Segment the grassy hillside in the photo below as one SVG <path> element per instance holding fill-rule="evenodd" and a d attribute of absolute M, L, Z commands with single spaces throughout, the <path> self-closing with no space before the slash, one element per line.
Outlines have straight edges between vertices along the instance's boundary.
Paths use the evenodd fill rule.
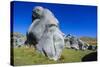
<path fill-rule="evenodd" d="M 46 57 L 45 57 L 37 52 L 37 51 L 34 50 L 34 48 L 30 48 L 23 47 L 19 48 L 14 48 L 14 65 L 28 65 L 41 64 L 49 64 L 62 63 L 76 62 L 81 62 L 82 57 L 94 51 L 90 51 L 88 50 L 84 51 L 78 50 L 78 51 L 71 49 L 65 49 L 63 50 L 61 58 L 60 57 L 59 61 L 56 61 L 50 60 Z"/>
<path fill-rule="evenodd" d="M 14 48 L 14 65 L 18 65 L 16 66 L 21 65 L 29 65 L 44 64 L 49 64 L 62 63 L 77 62 L 81 62 L 82 57 L 83 57 L 88 54 L 92 52 L 94 51 L 88 51 L 90 50 L 83 51 L 79 50 L 77 51 L 73 49 L 65 49 L 63 50 L 61 58 L 60 57 L 59 61 L 56 61 L 50 60 L 46 57 L 37 52 L 34 48 L 31 48 L 21 47 L 19 48 Z M 97 39 L 96 38 L 86 37 L 81 37 L 80 39 L 90 44 L 91 45 L 96 45 L 97 43 Z M 20 37 L 24 40 L 27 38 L 25 36 L 20 34 L 21 33 L 14 33 L 15 38 L 16 37 Z"/>
<path fill-rule="evenodd" d="M 80 39 L 90 44 L 91 45 L 97 45 L 97 38 L 89 37 L 87 37 L 83 36 L 85 37 L 80 37 Z"/>

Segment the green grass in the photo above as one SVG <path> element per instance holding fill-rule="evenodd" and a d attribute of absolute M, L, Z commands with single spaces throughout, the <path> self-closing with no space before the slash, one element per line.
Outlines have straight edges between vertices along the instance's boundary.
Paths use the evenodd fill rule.
<path fill-rule="evenodd" d="M 90 50 L 83 51 L 79 50 L 77 51 L 73 49 L 65 49 L 63 50 L 61 58 L 60 57 L 59 61 L 56 61 L 50 60 L 46 57 L 42 55 L 35 50 L 33 49 L 35 48 L 31 48 L 22 47 L 18 48 L 14 48 L 14 63 L 15 67 L 17 64 L 17 66 L 22 65 L 32 65 L 36 64 L 34 65 L 39 64 L 49 64 L 62 63 L 77 62 L 81 62 L 81 58 L 87 54 L 92 52 L 94 51 L 88 51 Z"/>

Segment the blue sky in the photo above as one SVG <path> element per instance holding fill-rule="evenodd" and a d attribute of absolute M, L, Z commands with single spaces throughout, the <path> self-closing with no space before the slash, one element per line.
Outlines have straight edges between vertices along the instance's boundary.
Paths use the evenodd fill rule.
<path fill-rule="evenodd" d="M 97 35 L 97 7 L 95 6 L 87 6 L 79 5 L 63 4 L 64 5 L 58 4 L 54 4 L 42 3 L 26 2 L 21 2 L 15 1 L 14 0 L 13 5 L 14 3 L 12 13 L 13 21 L 14 25 L 13 23 L 14 29 L 13 28 L 14 32 L 19 32 L 23 34 L 27 34 L 26 33 L 29 27 L 32 22 L 32 9 L 36 6 L 42 6 L 49 9 L 50 10 L 54 13 L 55 17 L 59 20 L 59 24 L 60 28 L 63 33 L 67 34 L 71 33 L 70 34 L 78 36 L 78 37 L 83 36 L 96 37 Z"/>

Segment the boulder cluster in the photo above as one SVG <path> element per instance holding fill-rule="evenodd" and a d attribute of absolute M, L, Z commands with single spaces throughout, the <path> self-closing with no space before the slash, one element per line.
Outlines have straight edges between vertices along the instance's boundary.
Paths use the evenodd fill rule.
<path fill-rule="evenodd" d="M 23 46 L 26 39 L 25 36 L 19 33 L 13 33 L 12 35 L 13 43 L 13 47 L 19 47 Z"/>

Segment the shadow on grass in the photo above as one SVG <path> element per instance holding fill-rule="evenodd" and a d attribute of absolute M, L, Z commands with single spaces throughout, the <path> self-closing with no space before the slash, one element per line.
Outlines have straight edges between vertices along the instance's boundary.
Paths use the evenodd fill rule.
<path fill-rule="evenodd" d="M 83 62 L 90 61 L 97 61 L 97 52 L 94 52 L 90 53 L 84 56 L 82 59 Z"/>

